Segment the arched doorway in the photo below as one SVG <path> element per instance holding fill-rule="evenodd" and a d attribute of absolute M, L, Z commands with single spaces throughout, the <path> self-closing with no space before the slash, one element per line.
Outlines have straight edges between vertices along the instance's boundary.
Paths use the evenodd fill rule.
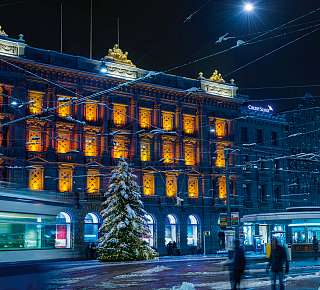
<path fill-rule="evenodd" d="M 165 225 L 165 242 L 166 246 L 169 242 L 174 242 L 178 243 L 179 242 L 178 239 L 179 238 L 178 231 L 178 223 L 177 219 L 174 215 L 170 214 L 166 216 Z"/>
<path fill-rule="evenodd" d="M 148 243 L 149 247 L 150 246 L 155 248 L 156 246 L 155 242 L 156 240 L 156 229 L 155 220 L 152 215 L 148 214 L 145 215 L 146 218 L 148 227 L 150 232 L 150 236 L 143 239 Z"/>
<path fill-rule="evenodd" d="M 64 212 L 61 212 L 57 215 L 56 220 L 56 228 L 55 247 L 58 248 L 70 248 L 71 246 L 71 219 L 70 215 Z"/>
<path fill-rule="evenodd" d="M 187 228 L 187 245 L 190 246 L 198 246 L 200 242 L 199 236 L 200 230 L 200 224 L 197 217 L 193 215 L 189 215 L 188 217 Z"/>
<path fill-rule="evenodd" d="M 98 216 L 94 213 L 89 213 L 85 216 L 84 223 L 84 242 L 87 243 L 95 243 L 98 241 L 99 225 L 99 220 Z"/>

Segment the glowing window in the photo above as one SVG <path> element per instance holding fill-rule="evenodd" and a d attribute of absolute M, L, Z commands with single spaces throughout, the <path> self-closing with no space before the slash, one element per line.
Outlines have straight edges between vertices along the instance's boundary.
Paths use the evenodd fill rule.
<path fill-rule="evenodd" d="M 215 122 L 215 133 L 216 137 L 221 138 L 226 136 L 227 135 L 226 128 L 226 120 L 222 119 L 216 119 Z"/>
<path fill-rule="evenodd" d="M 227 196 L 226 185 L 226 180 L 225 176 L 219 176 L 218 179 L 218 195 L 219 199 L 224 200 L 225 200 Z"/>
<path fill-rule="evenodd" d="M 42 112 L 43 106 L 43 98 L 44 94 L 41 92 L 34 91 L 30 91 L 28 92 L 29 106 L 29 110 L 31 114 L 38 114 Z"/>
<path fill-rule="evenodd" d="M 68 130 L 58 129 L 57 133 L 56 144 L 56 149 L 57 153 L 67 153 L 71 151 L 70 130 Z"/>
<path fill-rule="evenodd" d="M 98 241 L 99 233 L 99 219 L 96 213 L 89 213 L 85 216 L 84 225 L 84 242 L 87 243 L 95 243 Z"/>
<path fill-rule="evenodd" d="M 172 174 L 168 174 L 167 176 L 166 174 L 166 193 L 167 197 L 175 197 L 177 193 L 177 176 Z"/>
<path fill-rule="evenodd" d="M 198 181 L 198 177 L 196 176 L 188 176 L 188 194 L 189 198 L 197 198 L 199 193 Z"/>
<path fill-rule="evenodd" d="M 219 144 L 217 144 L 216 149 L 216 161 L 215 163 L 216 167 L 223 168 L 225 167 L 225 161 L 224 150 L 224 146 Z"/>
<path fill-rule="evenodd" d="M 162 149 L 163 157 L 162 155 L 163 161 L 163 162 L 169 164 L 174 162 L 174 142 L 169 140 L 164 140 L 162 145 Z"/>
<path fill-rule="evenodd" d="M 116 126 L 122 126 L 126 124 L 127 106 L 122 104 L 113 104 L 113 121 Z"/>
<path fill-rule="evenodd" d="M 40 127 L 29 126 L 27 130 L 27 141 L 26 145 L 27 151 L 36 152 L 41 152 L 42 150 L 42 128 Z"/>
<path fill-rule="evenodd" d="M 187 231 L 187 244 L 190 246 L 196 246 L 199 244 L 200 240 L 198 236 L 200 231 L 199 230 L 199 224 L 198 220 L 194 215 L 190 215 L 188 218 Z"/>
<path fill-rule="evenodd" d="M 29 172 L 29 189 L 32 190 L 43 190 L 43 173 L 44 171 L 42 167 L 38 166 L 32 166 L 31 170 Z"/>
<path fill-rule="evenodd" d="M 116 136 L 113 141 L 113 145 L 112 154 L 113 158 L 117 159 L 118 158 L 126 158 L 128 157 L 127 140 L 123 138 L 119 137 Z"/>
<path fill-rule="evenodd" d="M 91 194 L 99 193 L 100 191 L 100 178 L 99 171 L 95 169 L 88 169 L 87 172 L 87 192 Z"/>
<path fill-rule="evenodd" d="M 70 215 L 64 212 L 60 212 L 57 216 L 56 221 L 56 233 L 55 244 L 55 248 L 70 248 L 71 246 L 71 220 Z"/>
<path fill-rule="evenodd" d="M 72 177 L 73 171 L 72 167 L 60 167 L 59 170 L 59 180 L 58 184 L 59 192 L 72 192 Z"/>
<path fill-rule="evenodd" d="M 97 144 L 97 135 L 93 133 L 87 132 L 85 133 L 84 148 L 84 152 L 85 156 L 96 156 L 98 155 Z"/>
<path fill-rule="evenodd" d="M 150 161 L 150 141 L 146 140 L 142 140 L 140 143 L 140 157 L 141 161 Z"/>
<path fill-rule="evenodd" d="M 152 174 L 143 174 L 143 191 L 144 195 L 148 196 L 153 195 L 155 194 L 154 177 L 154 175 Z"/>
<path fill-rule="evenodd" d="M 167 112 L 163 111 L 162 114 L 162 126 L 164 130 L 169 131 L 173 130 L 174 120 L 174 114 L 171 112 Z"/>
<path fill-rule="evenodd" d="M 66 117 L 71 115 L 71 97 L 67 96 L 58 96 L 57 105 L 57 112 L 60 117 Z"/>
<path fill-rule="evenodd" d="M 178 232 L 178 222 L 175 216 L 168 214 L 165 220 L 165 245 L 166 245 L 170 242 L 178 242 L 179 235 Z"/>
<path fill-rule="evenodd" d="M 184 113 L 183 118 L 183 129 L 186 134 L 193 134 L 195 130 L 195 117 L 191 115 L 185 115 Z"/>
<path fill-rule="evenodd" d="M 185 164 L 188 165 L 194 165 L 196 164 L 195 155 L 195 144 L 191 143 L 185 143 L 184 146 L 184 154 Z"/>
<path fill-rule="evenodd" d="M 140 127 L 146 129 L 150 128 L 151 124 L 151 110 L 146 108 L 140 108 L 139 111 L 139 119 Z"/>
<path fill-rule="evenodd" d="M 98 111 L 98 104 L 93 102 L 90 102 L 85 104 L 85 119 L 88 121 L 97 121 Z"/>

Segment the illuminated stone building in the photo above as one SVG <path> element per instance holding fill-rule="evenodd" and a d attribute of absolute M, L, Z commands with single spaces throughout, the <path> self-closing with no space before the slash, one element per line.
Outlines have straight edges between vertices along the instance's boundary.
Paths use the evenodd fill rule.
<path fill-rule="evenodd" d="M 137 67 L 117 45 L 108 51 L 107 56 L 101 61 L 39 49 L 27 45 L 21 36 L 17 39 L 12 39 L 3 32 L 0 36 L 0 145 L 1 177 L 4 195 L 10 195 L 11 187 L 21 188 L 21 194 L 35 200 L 20 208 L 0 206 L 0 212 L 7 221 L 0 224 L 0 233 L 9 238 L 9 233 L 21 232 L 21 240 L 12 248 L 70 249 L 75 256 L 83 251 L 86 242 L 97 241 L 100 218 L 100 207 L 112 168 L 119 158 L 126 158 L 134 169 L 142 188 L 143 198 L 152 235 L 146 240 L 162 254 L 166 254 L 165 245 L 170 241 L 176 241 L 182 254 L 203 252 L 203 232 L 210 231 L 210 235 L 206 237 L 207 252 L 212 252 L 218 248 L 217 232 L 224 230 L 219 215 L 226 210 L 227 188 L 226 184 L 224 148 L 242 144 L 238 137 L 241 130 L 236 120 L 244 113 L 240 110 L 246 99 L 237 94 L 237 88 L 233 82 L 226 83 L 216 70 L 211 77 L 206 78 L 200 73 L 198 78 L 192 79 L 166 74 L 155 74 Z M 241 177 L 242 171 L 236 167 L 237 162 L 231 160 L 230 189 L 236 200 L 231 206 L 233 211 L 242 212 L 244 187 Z M 39 209 L 36 205 L 40 196 L 50 209 Z M 257 125 L 257 118 L 253 116 L 246 120 L 253 129 Z M 16 230 L 11 221 L 21 219 L 21 228 Z M 266 118 L 259 126 L 274 126 Z M 23 224 L 27 218 L 31 219 L 28 226 Z M 51 233 L 49 239 L 46 231 Z"/>

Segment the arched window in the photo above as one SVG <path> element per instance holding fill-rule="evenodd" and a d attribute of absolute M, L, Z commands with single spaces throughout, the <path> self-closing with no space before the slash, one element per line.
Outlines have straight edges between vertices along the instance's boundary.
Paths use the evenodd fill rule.
<path fill-rule="evenodd" d="M 84 222 L 84 242 L 88 243 L 95 242 L 93 243 L 97 242 L 98 238 L 99 224 L 99 219 L 96 214 L 92 213 L 88 213 L 85 217 Z"/>
<path fill-rule="evenodd" d="M 193 216 L 195 215 L 190 215 L 188 216 L 187 233 L 187 242 L 188 246 L 198 246 L 200 241 L 199 236 L 199 223 L 197 217 Z"/>
<path fill-rule="evenodd" d="M 57 216 L 56 221 L 56 230 L 55 247 L 58 248 L 70 248 L 71 246 L 71 220 L 70 215 L 64 212 L 60 212 Z"/>
<path fill-rule="evenodd" d="M 168 214 L 170 215 L 167 215 L 165 223 L 165 242 L 166 246 L 169 242 L 174 242 L 178 243 L 178 225 L 176 217 L 172 216 L 174 215 Z"/>
<path fill-rule="evenodd" d="M 147 220 L 147 224 L 150 232 L 150 236 L 143 239 L 148 243 L 149 246 L 154 247 L 155 247 L 155 236 L 156 232 L 155 225 L 155 221 L 153 217 L 149 214 L 146 214 L 145 217 Z"/>

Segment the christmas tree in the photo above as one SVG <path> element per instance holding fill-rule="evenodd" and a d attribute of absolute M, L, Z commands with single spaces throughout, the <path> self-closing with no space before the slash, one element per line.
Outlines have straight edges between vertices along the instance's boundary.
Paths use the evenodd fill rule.
<path fill-rule="evenodd" d="M 132 172 L 125 160 L 120 160 L 117 167 L 113 170 L 107 192 L 105 194 L 106 199 L 102 204 L 102 209 L 101 214 L 103 219 L 103 223 L 100 229 L 101 238 L 99 239 L 98 252 L 98 259 L 102 261 L 118 261 L 141 260 L 151 259 L 157 256 L 156 252 L 142 239 L 149 236 L 150 232 L 147 224 L 146 215 L 141 198 L 140 188 L 136 181 L 136 177 Z"/>

